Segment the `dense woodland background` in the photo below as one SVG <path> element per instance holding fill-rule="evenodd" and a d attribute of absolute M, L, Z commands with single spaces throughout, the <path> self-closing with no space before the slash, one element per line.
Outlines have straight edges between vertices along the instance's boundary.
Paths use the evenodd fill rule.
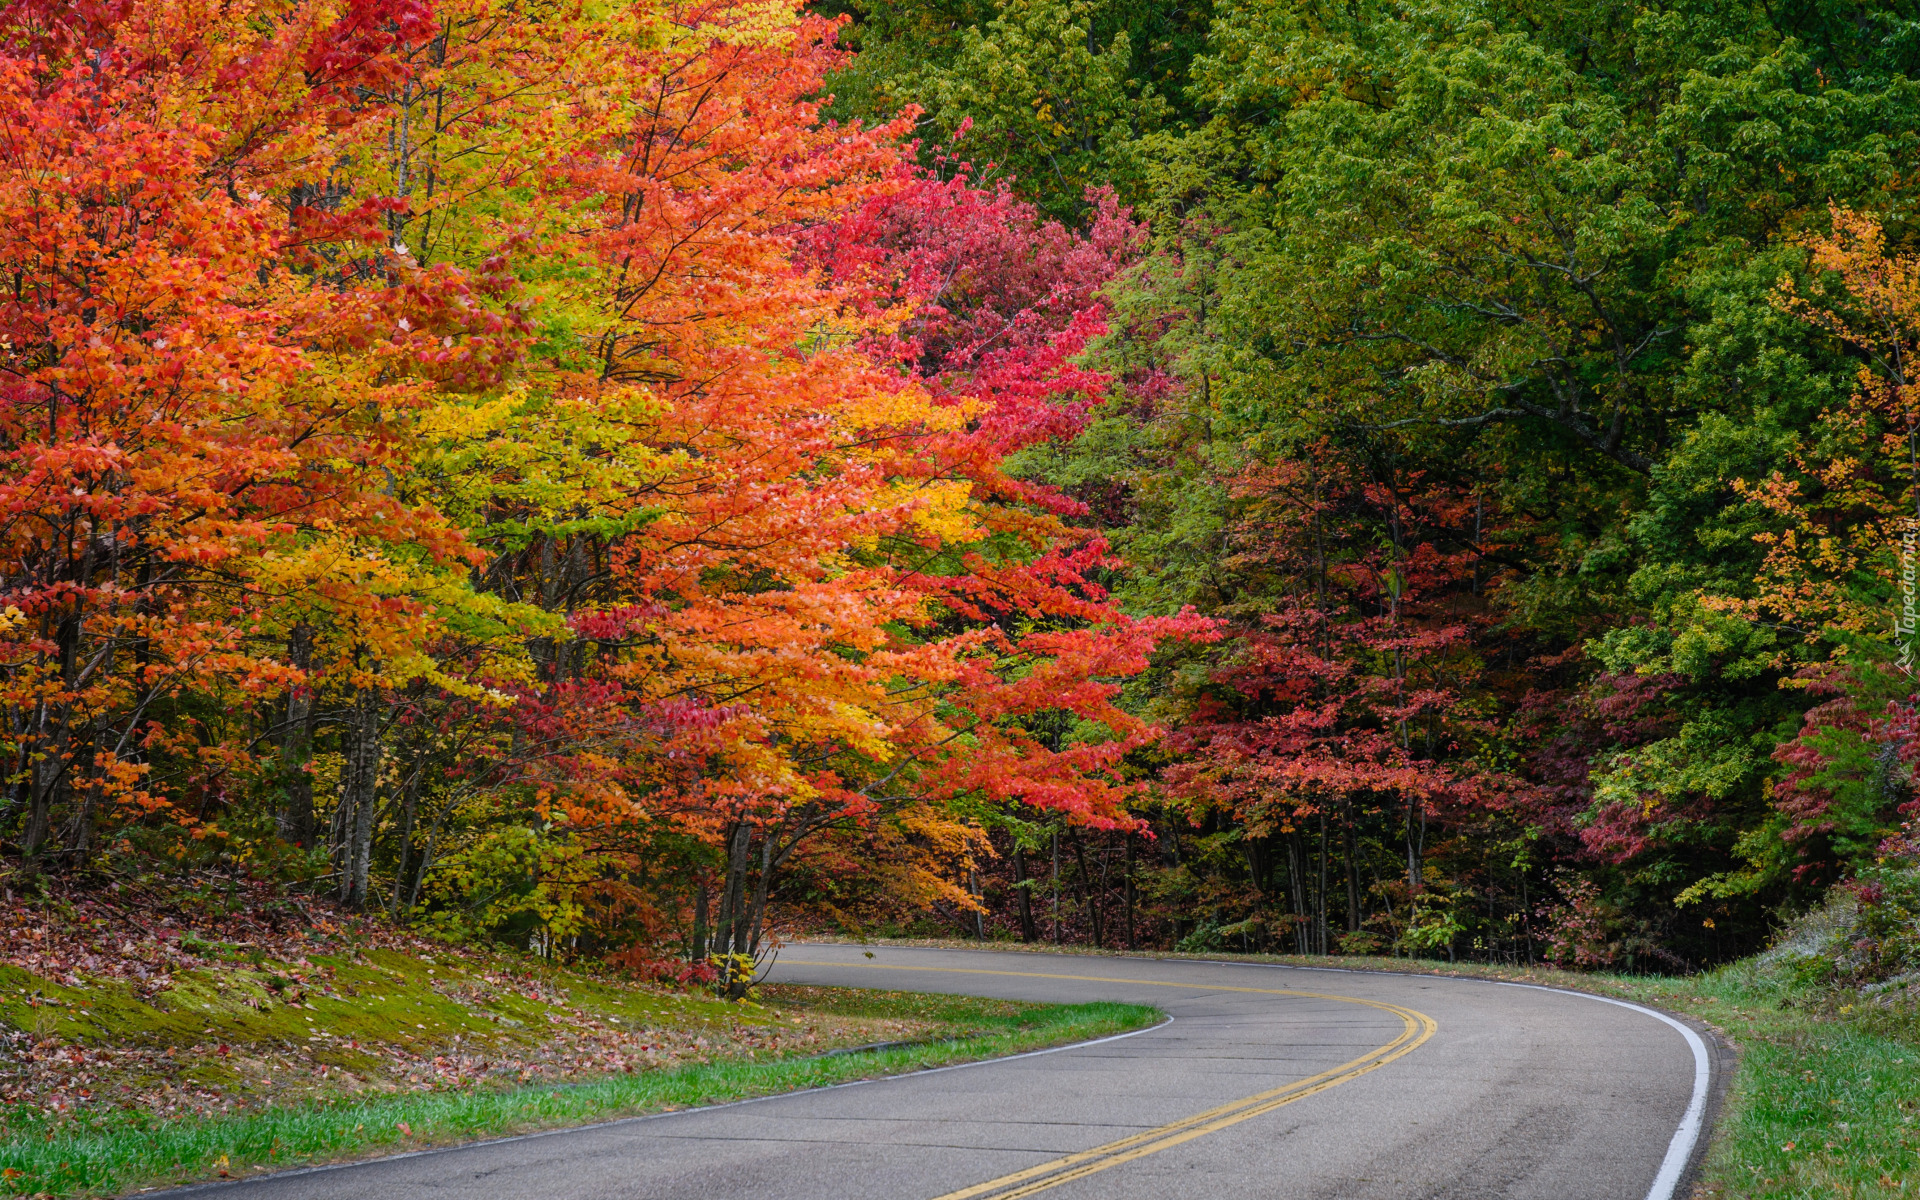
<path fill-rule="evenodd" d="M 241 878 L 477 938 L 733 986 L 778 935 L 820 928 L 1194 949 L 1404 954 L 1681 971 L 1745 954 L 1837 884 L 1870 902 L 1914 859 L 1913 587 L 1920 453 L 1911 351 L 1920 332 L 1920 8 L 1905 3 L 1144 3 L 1053 0 L 795 6 L 782 0 L 15 0 L 0 12 L 0 831 L 9 899 L 146 880 L 214 896 Z"/>

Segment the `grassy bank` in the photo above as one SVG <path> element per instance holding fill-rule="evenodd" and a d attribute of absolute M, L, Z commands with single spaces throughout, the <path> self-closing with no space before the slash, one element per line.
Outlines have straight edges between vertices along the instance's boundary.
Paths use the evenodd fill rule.
<path fill-rule="evenodd" d="M 132 882 L 0 906 L 0 1196 L 101 1195 L 704 1104 L 1013 1052 L 1113 1033 L 1155 1020 L 1151 1009 L 1103 1005 L 1064 1007 L 898 993 L 778 986 L 732 1004 L 703 989 L 481 947 L 449 945 L 269 888 L 221 879 L 199 888 Z"/>
<path fill-rule="evenodd" d="M 911 1044 L 825 1053 L 752 1051 L 718 1056 L 711 1061 L 601 1076 L 590 1081 L 305 1099 L 219 1115 L 155 1116 L 124 1110 L 79 1119 L 46 1114 L 12 1119 L 0 1151 L 0 1174 L 18 1195 L 93 1196 L 405 1150 L 722 1102 L 968 1061 L 1097 1037 L 1142 1027 L 1158 1018 L 1151 1008 L 1112 1004 L 1053 1006 L 900 993 L 775 986 L 742 1015 L 756 1021 L 840 1020 L 853 1029 L 915 1032 Z"/>
<path fill-rule="evenodd" d="M 1724 1200 L 1887 1200 L 1920 1196 L 1920 1005 L 1907 987 L 1877 989 L 1839 986 L 1807 965 L 1821 961 L 1816 946 L 1797 951 L 1791 946 L 1690 978 L 1655 977 L 1407 959 L 1210 953 L 1202 955 L 1155 953 L 1152 957 L 1274 962 L 1279 964 L 1500 979 L 1582 990 L 1638 1001 L 1696 1018 L 1739 1051 L 1739 1063 L 1711 1141 L 1698 1196 Z M 1100 955 L 1084 948 L 995 942 L 990 948 Z M 977 941 L 902 939 L 890 944 L 978 948 Z"/>
<path fill-rule="evenodd" d="M 1920 1195 L 1920 1031 L 1911 1002 L 1831 991 L 1795 981 L 1791 969 L 1763 960 L 1750 960 L 1685 980 L 1614 978 L 1596 982 L 1609 990 L 1691 1014 L 1711 1025 L 1740 1051 L 1740 1062 L 1710 1148 L 1704 1180 L 1706 1196 L 1766 1198 L 1839 1197 L 1864 1200 Z"/>

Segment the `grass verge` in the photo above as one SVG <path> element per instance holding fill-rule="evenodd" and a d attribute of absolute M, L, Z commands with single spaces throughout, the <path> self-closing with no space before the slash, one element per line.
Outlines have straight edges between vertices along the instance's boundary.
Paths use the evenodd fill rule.
<path fill-rule="evenodd" d="M 1702 1196 L 1778 1200 L 1820 1197 L 1877 1200 L 1920 1196 L 1920 1024 L 1911 1006 L 1881 1005 L 1797 984 L 1763 963 L 1750 960 L 1685 980 L 1610 979 L 1610 989 L 1697 1016 L 1716 1029 L 1742 1053 L 1707 1159 Z"/>
<path fill-rule="evenodd" d="M 1655 977 L 1407 959 L 1216 953 L 1192 955 L 1154 952 L 1154 958 L 1263 961 L 1296 966 L 1404 972 L 1534 983 L 1633 1000 L 1699 1019 L 1739 1052 L 1739 1062 L 1710 1144 L 1696 1200 L 1895 1200 L 1920 1196 L 1920 1005 L 1894 994 L 1867 996 L 1806 981 L 1789 960 L 1749 959 L 1691 977 Z M 980 949 L 979 942 L 890 938 L 887 944 Z M 1099 954 L 1085 948 L 993 944 L 988 948 Z"/>
<path fill-rule="evenodd" d="M 104 1195 L 428 1147 L 717 1103 L 1018 1053 L 1143 1028 L 1159 1018 L 1151 1007 L 1103 1003 L 1063 1006 L 845 989 L 776 986 L 762 989 L 768 1006 L 840 1017 L 910 1020 L 933 1028 L 921 1044 L 885 1049 L 754 1059 L 733 1058 L 557 1085 L 386 1095 L 274 1107 L 229 1115 L 121 1123 L 89 1128 L 70 1122 L 15 1126 L 0 1147 L 0 1175 L 15 1195 L 74 1197 Z"/>

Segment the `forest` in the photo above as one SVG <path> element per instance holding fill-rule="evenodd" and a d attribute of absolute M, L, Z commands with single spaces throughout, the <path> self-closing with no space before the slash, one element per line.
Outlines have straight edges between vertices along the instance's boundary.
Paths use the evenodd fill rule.
<path fill-rule="evenodd" d="M 740 991 L 783 939 L 824 931 L 1220 952 L 1257 949 L 1684 973 L 1750 953 L 1837 887 L 1871 903 L 1918 861 L 1915 554 L 1920 552 L 1920 13 L 1902 2 L 1533 0 L 12 0 L 0 13 L 0 866 L 8 897 L 240 879 L 464 940 Z"/>

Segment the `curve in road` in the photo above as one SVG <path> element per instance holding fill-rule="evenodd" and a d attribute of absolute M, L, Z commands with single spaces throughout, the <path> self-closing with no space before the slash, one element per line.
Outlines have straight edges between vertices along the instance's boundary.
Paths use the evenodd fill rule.
<path fill-rule="evenodd" d="M 833 1088 L 190 1190 L 243 1200 L 411 1200 L 482 1195 L 500 1200 L 705 1200 L 729 1195 L 794 1200 L 1005 1200 L 1047 1192 L 1049 1200 L 1482 1200 L 1668 1200 L 1684 1180 L 1719 1072 L 1699 1035 L 1680 1021 L 1638 1005 L 1550 989 L 1427 976 L 1343 972 L 1334 993 L 1319 970 L 1269 965 L 894 948 L 804 945 L 775 966 L 776 980 L 949 992 L 1053 1002 L 1116 1000 L 1157 1004 L 1175 1019 L 1147 1031 L 1047 1052 Z"/>
<path fill-rule="evenodd" d="M 1076 1152 L 939 1196 L 934 1200 L 1017 1200 L 1169 1148 L 1264 1114 L 1377 1069 L 1417 1049 L 1435 1033 L 1436 1025 L 1429 1016 L 1403 1007 L 1370 1000 L 1289 989 L 1231 987 L 1214 990 L 1304 997 L 1365 1005 L 1400 1015 L 1405 1027 L 1392 1041 L 1356 1058 L 1300 1080 L 1230 1102 L 1100 1146 Z M 964 968 L 918 968 L 868 964 L 879 970 L 900 969 L 1027 979 L 1064 980 L 1085 983 L 1135 985 L 1142 981 L 1089 975 Z M 834 967 L 842 964 L 802 960 L 788 963 L 792 967 Z"/>

